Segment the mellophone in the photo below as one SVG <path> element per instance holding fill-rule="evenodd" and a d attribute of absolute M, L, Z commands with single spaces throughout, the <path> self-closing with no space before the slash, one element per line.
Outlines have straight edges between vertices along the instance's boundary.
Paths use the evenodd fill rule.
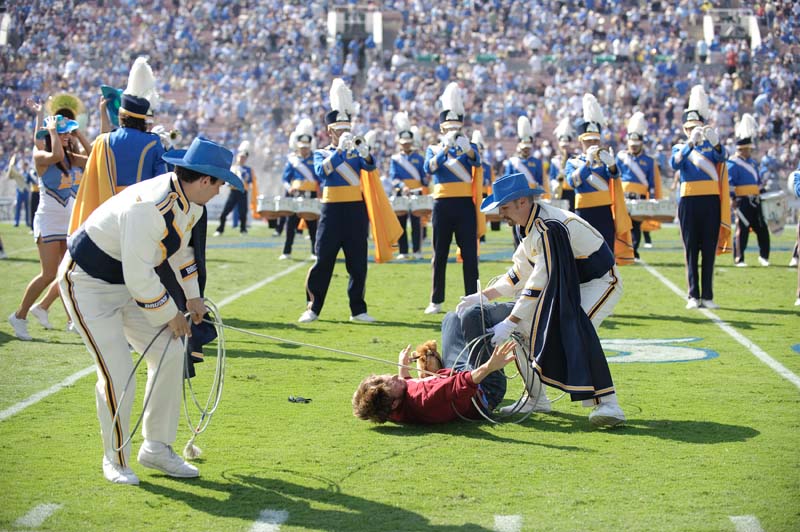
<path fill-rule="evenodd" d="M 631 219 L 638 222 L 646 220 L 653 220 L 661 222 L 672 222 L 676 216 L 677 210 L 677 202 L 671 199 L 662 199 L 658 200 L 654 199 L 648 200 L 644 199 L 640 200 L 632 199 L 626 199 L 625 202 Z"/>
<path fill-rule="evenodd" d="M 272 220 L 287 216 L 296 215 L 306 220 L 312 221 L 320 219 L 321 212 L 318 198 L 276 196 L 272 197 L 267 197 L 263 195 L 259 195 L 257 199 L 257 212 L 263 219 Z"/>

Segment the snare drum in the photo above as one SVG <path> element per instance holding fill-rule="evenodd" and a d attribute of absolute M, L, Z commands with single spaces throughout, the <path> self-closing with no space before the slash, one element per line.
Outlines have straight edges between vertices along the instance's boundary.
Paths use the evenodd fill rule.
<path fill-rule="evenodd" d="M 314 221 L 320 219 L 321 212 L 319 200 L 315 198 L 298 197 L 294 200 L 296 208 L 295 212 L 301 218 L 308 221 Z"/>
<path fill-rule="evenodd" d="M 554 207 L 564 210 L 569 210 L 569 201 L 564 199 L 549 199 L 541 198 L 540 201 L 548 204 Z"/>
<path fill-rule="evenodd" d="M 296 211 L 295 203 L 294 198 L 287 197 L 281 196 L 274 196 L 274 200 L 275 210 L 277 217 L 282 217 L 289 216 L 293 215 Z"/>
<path fill-rule="evenodd" d="M 788 214 L 788 204 L 786 194 L 782 191 L 764 193 L 760 196 L 761 202 L 761 209 L 762 213 L 771 233 L 778 235 L 782 233 Z"/>
<path fill-rule="evenodd" d="M 276 203 L 274 198 L 268 198 L 260 194 L 257 198 L 257 212 L 264 220 L 274 220 L 280 218 L 280 216 L 276 210 Z"/>
<path fill-rule="evenodd" d="M 392 196 L 390 199 L 392 206 L 393 211 L 398 215 L 407 215 L 410 209 L 410 202 L 409 197 L 403 196 Z"/>
<path fill-rule="evenodd" d="M 646 220 L 653 220 L 661 222 L 673 222 L 677 211 L 677 204 L 674 200 L 668 199 L 654 200 L 626 200 L 626 205 L 629 213 L 632 220 L 639 222 Z"/>
<path fill-rule="evenodd" d="M 413 215 L 419 217 L 432 215 L 433 203 L 433 197 L 429 195 L 410 196 L 410 209 Z"/>

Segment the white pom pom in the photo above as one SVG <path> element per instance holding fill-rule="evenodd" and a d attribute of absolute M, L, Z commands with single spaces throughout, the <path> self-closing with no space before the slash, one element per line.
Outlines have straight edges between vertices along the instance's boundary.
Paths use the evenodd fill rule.
<path fill-rule="evenodd" d="M 186 460 L 192 460 L 200 457 L 202 450 L 193 443 L 196 437 L 196 433 L 187 443 L 183 450 L 183 455 Z"/>

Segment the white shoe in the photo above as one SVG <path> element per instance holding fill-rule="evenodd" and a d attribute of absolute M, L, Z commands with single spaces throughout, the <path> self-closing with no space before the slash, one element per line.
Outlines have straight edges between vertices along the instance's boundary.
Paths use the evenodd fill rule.
<path fill-rule="evenodd" d="M 214 237 L 217 237 L 222 235 L 222 232 L 218 231 L 215 231 L 213 234 Z"/>
<path fill-rule="evenodd" d="M 310 259 L 316 261 L 318 257 L 317 256 L 317 255 L 312 253 L 310 256 Z"/>
<path fill-rule="evenodd" d="M 734 266 L 739 267 L 747 267 L 748 265 L 744 262 L 738 262 L 734 264 L 736 265 Z"/>
<path fill-rule="evenodd" d="M 309 323 L 314 321 L 318 319 L 318 315 L 310 309 L 305 311 L 301 315 L 298 320 L 299 323 Z"/>
<path fill-rule="evenodd" d="M 408 256 L 409 255 L 405 254 L 400 253 L 402 254 L 398 254 L 396 258 L 399 260 L 404 260 L 408 258 Z"/>
<path fill-rule="evenodd" d="M 422 260 L 423 258 L 423 254 L 420 252 L 415 252 L 417 253 L 413 253 L 413 258 L 416 260 Z"/>
<path fill-rule="evenodd" d="M 48 311 L 42 308 L 38 304 L 33 306 L 29 309 L 29 313 L 33 315 L 45 329 L 53 329 L 53 328 L 49 321 L 48 316 Z"/>
<path fill-rule="evenodd" d="M 552 411 L 551 403 L 544 393 L 540 394 L 536 400 L 532 399 L 527 393 L 514 403 L 499 409 L 499 413 L 503 415 L 524 414 L 531 412 L 544 413 L 548 413 Z"/>
<path fill-rule="evenodd" d="M 700 307 L 700 303 L 698 299 L 693 298 L 689 298 L 686 305 L 685 309 L 696 309 Z"/>
<path fill-rule="evenodd" d="M 8 318 L 8 322 L 12 327 L 17 338 L 24 341 L 29 341 L 33 339 L 28 332 L 28 327 L 27 329 L 28 321 L 25 319 L 21 319 L 16 317 L 16 313 L 12 311 L 12 314 Z"/>
<path fill-rule="evenodd" d="M 287 260 L 291 258 L 290 254 L 282 254 L 279 256 L 279 260 Z"/>
<path fill-rule="evenodd" d="M 426 308 L 424 311 L 424 314 L 433 314 L 440 313 L 442 309 L 442 305 L 440 304 L 435 303 L 431 302 Z"/>
<path fill-rule="evenodd" d="M 792 257 L 789 263 L 789 267 L 796 267 L 798 264 L 798 258 L 796 257 Z"/>
<path fill-rule="evenodd" d="M 119 484 L 138 485 L 139 483 L 139 479 L 135 473 L 128 467 L 122 467 L 121 465 L 111 462 L 104 454 L 102 466 L 104 475 L 106 479 L 113 483 Z"/>
<path fill-rule="evenodd" d="M 703 308 L 710 309 L 719 309 L 720 307 L 712 300 L 707 300 L 703 299 L 702 301 L 701 299 L 701 305 Z"/>
<path fill-rule="evenodd" d="M 160 442 L 145 440 L 140 449 L 138 455 L 138 462 L 142 465 L 146 467 L 158 470 L 172 477 L 183 478 L 193 478 L 199 476 L 199 469 L 188 463 L 174 452 L 171 446 Z"/>
<path fill-rule="evenodd" d="M 79 330 L 77 329 L 72 321 L 71 321 L 67 323 L 65 331 L 76 334 L 80 334 Z"/>
<path fill-rule="evenodd" d="M 622 423 L 626 420 L 625 416 L 618 404 L 606 403 L 602 403 L 595 407 L 589 415 L 589 420 L 592 425 L 596 427 L 605 426 L 615 426 Z"/>
<path fill-rule="evenodd" d="M 0 260 L 7 259 L 8 256 L 4 250 L 0 250 Z"/>
<path fill-rule="evenodd" d="M 643 247 L 649 249 L 653 248 L 653 244 L 651 243 L 644 243 Z"/>
<path fill-rule="evenodd" d="M 794 306 L 800 306 L 800 298 L 797 298 L 794 304 Z"/>
<path fill-rule="evenodd" d="M 360 314 L 353 316 L 350 317 L 350 321 L 355 321 L 367 323 L 372 323 L 376 321 L 376 319 L 369 315 L 369 314 L 365 312 Z"/>
<path fill-rule="evenodd" d="M 766 259 L 760 256 L 759 255 L 758 260 L 760 265 L 764 267 L 768 267 L 769 265 L 769 261 Z"/>

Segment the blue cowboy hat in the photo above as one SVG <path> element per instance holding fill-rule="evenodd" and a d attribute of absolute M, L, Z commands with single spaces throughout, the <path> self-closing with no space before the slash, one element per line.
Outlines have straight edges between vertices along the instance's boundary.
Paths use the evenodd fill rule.
<path fill-rule="evenodd" d="M 506 174 L 498 179 L 492 185 L 492 193 L 482 200 L 481 211 L 486 212 L 514 200 L 524 197 L 542 194 L 546 191 L 540 187 L 530 188 L 527 180 L 522 173 Z"/>
<path fill-rule="evenodd" d="M 61 115 L 55 115 L 56 121 L 56 131 L 58 135 L 70 133 L 79 128 L 78 122 L 74 120 L 68 119 Z M 42 139 L 49 136 L 48 130 L 42 127 L 36 134 L 36 139 Z"/>
<path fill-rule="evenodd" d="M 244 186 L 240 178 L 230 170 L 233 159 L 233 153 L 221 145 L 202 137 L 198 137 L 193 140 L 188 150 L 171 150 L 162 155 L 162 159 L 167 163 L 184 168 L 225 181 L 239 190 L 244 192 Z"/>

